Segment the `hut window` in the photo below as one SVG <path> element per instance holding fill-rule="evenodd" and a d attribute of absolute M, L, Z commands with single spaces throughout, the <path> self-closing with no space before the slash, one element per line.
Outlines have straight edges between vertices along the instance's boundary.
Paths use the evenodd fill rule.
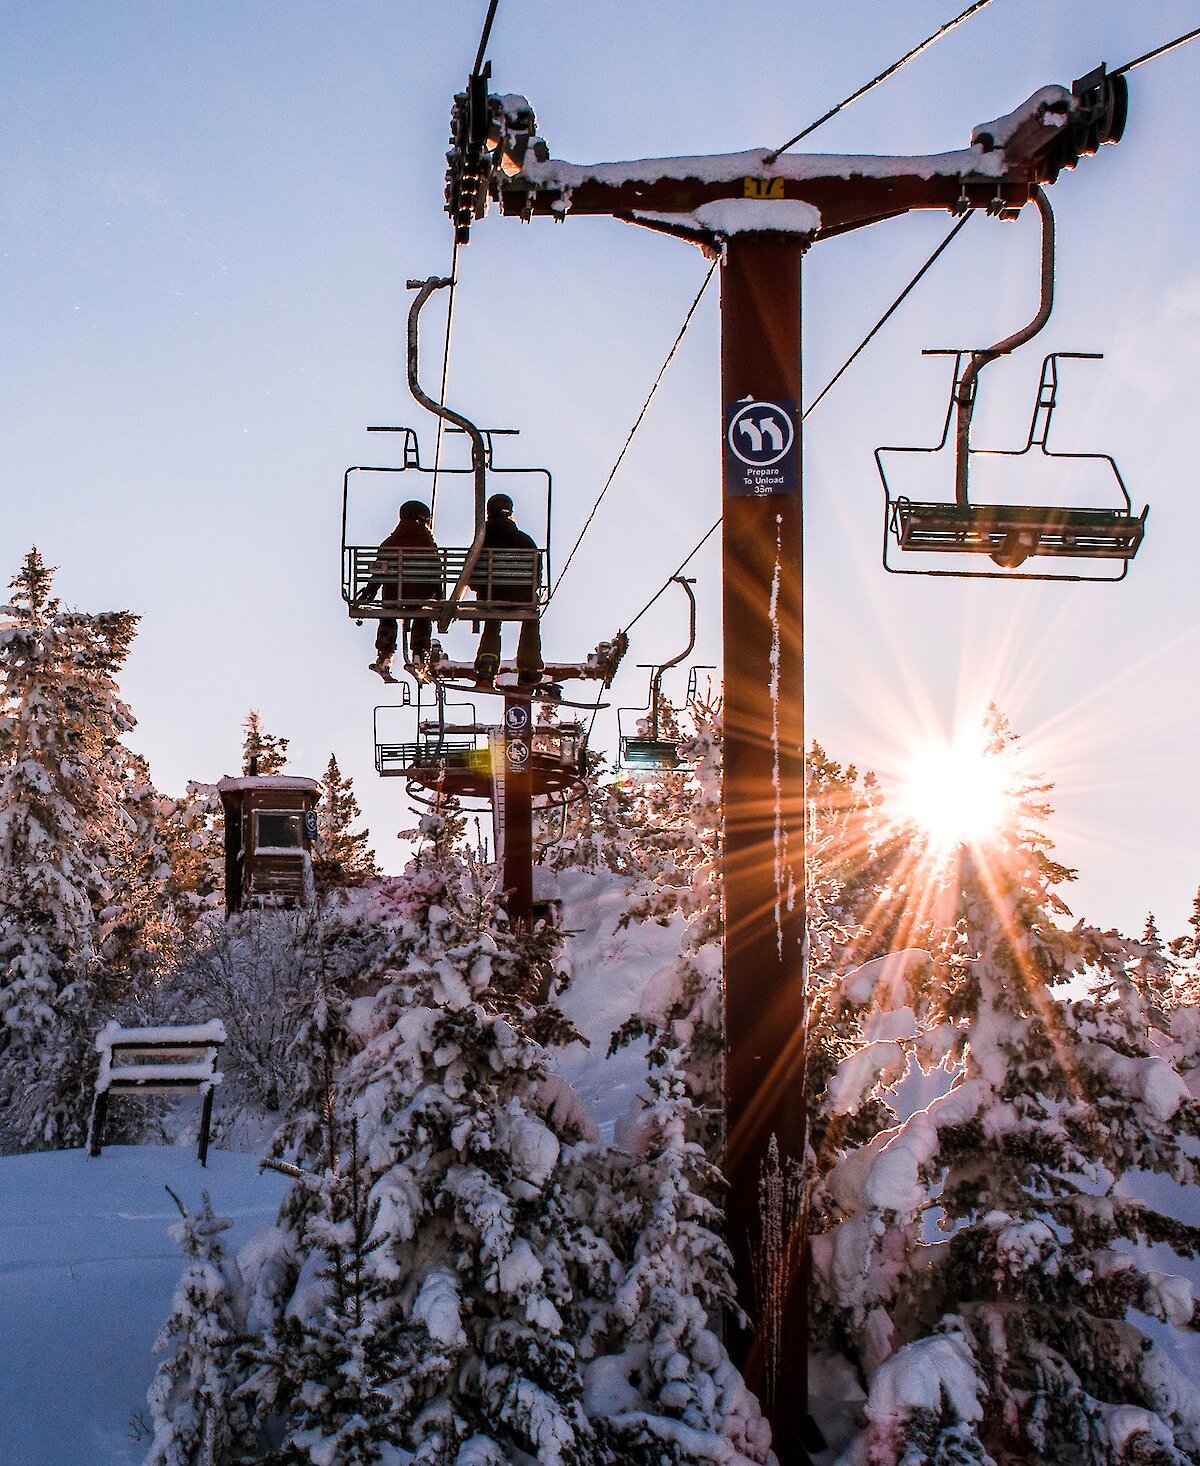
<path fill-rule="evenodd" d="M 255 817 L 256 838 L 255 849 L 303 849 L 303 814 L 298 812 L 268 811 L 257 811 Z"/>

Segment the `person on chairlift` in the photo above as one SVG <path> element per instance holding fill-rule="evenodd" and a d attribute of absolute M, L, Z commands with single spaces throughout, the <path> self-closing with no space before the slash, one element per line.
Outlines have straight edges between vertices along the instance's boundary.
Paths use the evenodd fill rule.
<path fill-rule="evenodd" d="M 494 494 L 487 501 L 483 549 L 523 549 L 535 552 L 531 578 L 527 583 L 506 581 L 494 585 L 490 583 L 489 567 L 485 564 L 479 566 L 471 579 L 471 587 L 477 596 L 496 602 L 526 605 L 535 602 L 537 594 L 536 542 L 519 528 L 513 518 L 513 500 L 506 494 Z M 539 618 L 521 620 L 516 659 L 519 686 L 533 687 L 541 681 L 543 669 Z M 501 659 L 501 620 L 489 619 L 484 621 L 474 665 L 477 686 L 481 691 L 493 687 Z"/>
<path fill-rule="evenodd" d="M 422 501 L 411 500 L 400 505 L 397 527 L 381 542 L 380 550 L 397 549 L 400 553 L 401 580 L 373 582 L 366 588 L 367 598 L 373 598 L 377 587 L 381 589 L 383 602 L 440 600 L 442 596 L 441 569 L 436 543 L 430 527 L 431 511 Z M 421 677 L 427 667 L 431 644 L 432 618 L 416 617 L 404 621 L 408 650 L 408 664 L 416 676 Z M 376 641 L 376 660 L 369 665 L 386 683 L 396 683 L 391 668 L 398 641 L 398 623 L 396 618 L 384 617 L 379 620 Z M 402 553 L 422 549 L 432 551 L 429 556 Z"/>

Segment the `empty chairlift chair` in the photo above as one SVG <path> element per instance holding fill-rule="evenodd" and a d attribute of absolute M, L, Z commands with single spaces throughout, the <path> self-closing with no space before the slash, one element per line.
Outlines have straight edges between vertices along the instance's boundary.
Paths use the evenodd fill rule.
<path fill-rule="evenodd" d="M 664 673 L 682 662 L 691 652 L 695 644 L 696 628 L 696 603 L 692 587 L 694 580 L 675 575 L 672 580 L 681 585 L 689 601 L 689 639 L 682 652 L 662 665 L 638 664 L 650 671 L 648 703 L 644 708 L 619 708 L 617 712 L 619 736 L 618 767 L 644 772 L 674 770 L 680 763 L 678 739 L 667 735 L 662 705 L 661 683 Z M 694 680 L 689 676 L 689 694 L 694 687 Z"/>
<path fill-rule="evenodd" d="M 1046 197 L 1039 188 L 1034 195 L 1043 222 L 1042 299 L 1038 314 L 1029 325 L 988 350 L 937 352 L 955 357 L 954 381 L 940 441 L 928 447 L 887 446 L 876 449 L 875 456 L 885 495 L 883 565 L 891 573 L 996 578 L 1114 582 L 1123 578 L 1142 540 L 1148 508 L 1136 514 L 1114 457 L 1106 453 L 1052 451 L 1048 437 L 1058 394 L 1060 360 L 1098 358 L 1096 353 L 1058 352 L 1045 356 L 1029 434 L 1023 446 L 1012 449 L 980 449 L 970 446 L 970 428 L 980 371 L 984 365 L 1032 338 L 1047 321 L 1053 301 L 1053 220 Z M 1112 502 L 1106 506 L 975 502 L 968 491 L 973 460 L 1020 460 L 1034 451 L 1062 468 L 1096 465 L 1112 488 Z M 952 502 L 919 500 L 895 491 L 886 468 L 895 455 L 936 454 L 947 448 L 952 421 L 955 425 L 955 493 Z M 997 567 L 940 568 L 934 559 L 906 567 L 893 562 L 889 552 L 893 543 L 898 550 L 936 557 L 954 554 L 988 558 Z M 1033 558 L 1057 561 L 1058 568 L 1019 569 Z"/>
<path fill-rule="evenodd" d="M 441 684 L 435 684 L 434 703 L 429 702 L 426 686 L 419 686 L 415 708 L 381 705 L 375 709 L 375 764 L 380 777 L 404 778 L 408 795 L 420 804 L 433 805 L 446 796 L 492 804 L 496 803 L 498 774 L 504 763 L 502 730 L 494 724 L 480 721 L 473 702 L 447 703 Z M 534 801 L 539 806 L 573 801 L 584 792 L 585 729 L 580 721 L 534 725 L 529 765 Z M 415 738 L 399 736 L 410 716 L 415 720 Z"/>

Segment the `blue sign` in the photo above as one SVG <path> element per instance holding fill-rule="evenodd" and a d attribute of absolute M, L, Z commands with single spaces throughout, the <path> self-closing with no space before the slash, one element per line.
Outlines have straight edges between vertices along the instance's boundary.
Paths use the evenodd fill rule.
<path fill-rule="evenodd" d="M 506 743 L 506 757 L 509 764 L 515 769 L 519 770 L 523 769 L 529 764 L 530 754 L 530 744 L 522 739 L 509 739 Z"/>
<path fill-rule="evenodd" d="M 796 402 L 746 399 L 726 407 L 724 439 L 725 491 L 731 495 L 763 497 L 797 492 L 799 476 L 797 412 Z"/>
<path fill-rule="evenodd" d="M 507 708 L 505 714 L 506 729 L 513 733 L 519 733 L 527 727 L 529 720 L 529 710 L 527 706 L 515 703 Z"/>
<path fill-rule="evenodd" d="M 305 833 L 310 840 L 315 839 L 318 833 L 318 816 L 316 810 L 309 810 L 305 812 L 304 819 Z"/>

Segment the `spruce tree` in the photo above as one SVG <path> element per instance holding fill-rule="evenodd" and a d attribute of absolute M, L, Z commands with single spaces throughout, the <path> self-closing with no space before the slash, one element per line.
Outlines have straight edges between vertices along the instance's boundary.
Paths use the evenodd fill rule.
<path fill-rule="evenodd" d="M 229 1362 L 246 1326 L 246 1295 L 237 1261 L 227 1253 L 222 1234 L 233 1224 L 215 1213 L 207 1190 L 202 1195 L 202 1208 L 196 1215 L 167 1187 L 183 1218 L 169 1230 L 189 1261 L 175 1291 L 171 1313 L 155 1341 L 154 1352 L 164 1355 L 148 1393 L 153 1436 L 144 1466 L 222 1466 L 233 1444 L 254 1434 L 245 1407 L 232 1396 Z"/>
<path fill-rule="evenodd" d="M 281 774 L 286 766 L 289 739 L 268 733 L 263 729 L 261 715 L 257 710 L 251 709 L 244 720 L 245 736 L 243 746 L 243 775 L 273 776 Z"/>
<path fill-rule="evenodd" d="M 34 547 L 11 584 L 13 621 L 0 632 L 0 1009 L 0 1106 L 8 1147 L 71 1145 L 82 1139 L 88 1104 L 87 1083 L 96 1063 L 90 1042 L 115 994 L 105 989 L 99 946 L 119 922 L 120 852 L 128 846 L 133 822 L 125 804 L 133 759 L 119 742 L 135 721 L 120 697 L 115 679 L 133 637 L 137 618 L 125 612 L 92 616 L 64 611 L 52 593 L 53 573 Z"/>
<path fill-rule="evenodd" d="M 637 1038 L 647 1038 L 651 1068 L 661 1063 L 678 1064 L 686 1074 L 694 1104 L 690 1138 L 701 1142 L 714 1160 L 719 1156 L 723 1029 L 721 973 L 720 827 L 721 712 L 719 702 L 711 701 L 691 707 L 691 731 L 680 730 L 680 767 L 641 781 L 633 797 L 633 825 L 629 847 L 637 870 L 622 925 L 653 921 L 663 925 L 681 919 L 679 958 L 654 977 L 639 1009 L 612 1036 L 610 1051 Z"/>
<path fill-rule="evenodd" d="M 622 1462 L 692 1462 L 700 1441 L 714 1438 L 747 1462 L 770 1460 L 770 1430 L 720 1342 L 717 1319 L 734 1306 L 730 1256 L 721 1235 L 724 1182 L 717 1165 L 721 1153 L 722 1023 L 720 872 L 721 705 L 712 699 L 692 704 L 687 719 L 663 722 L 678 741 L 680 766 L 641 778 L 630 796 L 630 856 L 637 872 L 622 925 L 677 921 L 681 927 L 678 958 L 653 977 L 638 1011 L 613 1035 L 609 1051 L 638 1037 L 647 1039 L 647 1088 L 618 1129 L 627 1157 L 612 1156 L 610 1190 L 617 1198 L 605 1229 L 615 1254 L 615 1287 L 591 1327 L 598 1338 L 609 1337 L 612 1353 L 600 1352 L 589 1374 L 612 1374 L 626 1393 L 620 1409 L 608 1424 Z"/>
<path fill-rule="evenodd" d="M 337 1155 L 311 1153 L 312 1134 L 289 1127 L 298 1165 L 323 1177 L 319 1184 L 297 1181 L 254 1285 L 254 1311 L 268 1321 L 240 1388 L 281 1421 L 270 1460 L 376 1460 L 386 1444 L 420 1462 L 507 1461 L 518 1450 L 552 1466 L 609 1459 L 582 1405 L 583 1382 L 576 1344 L 584 1326 L 573 1280 L 597 1247 L 586 1198 L 578 1194 L 570 1158 L 582 1136 L 547 1069 L 543 1044 L 571 1036 L 564 1019 L 532 1005 L 553 938 L 512 932 L 498 911 L 487 875 L 447 848 L 444 820 L 427 814 L 424 845 L 408 876 L 383 894 L 395 940 L 384 964 L 362 978 L 369 997 L 342 1011 L 355 1032 L 344 1044 L 352 1054 L 332 1086 L 339 1118 Z M 368 1336 L 345 1322 L 361 1307 L 372 1321 Z M 358 1281 L 346 1294 L 347 1267 Z"/>
<path fill-rule="evenodd" d="M 1074 874 L 1053 860 L 1044 830 L 1047 786 L 1023 776 L 1013 764 L 1013 817 L 993 839 L 959 851 L 956 866 L 926 874 L 958 891 L 958 920 L 929 959 L 912 953 L 877 959 L 841 979 L 840 1000 L 861 1019 L 864 1046 L 840 1063 L 828 1083 L 812 1208 L 816 1336 L 822 1350 L 851 1362 L 866 1390 L 866 1428 L 841 1459 L 845 1466 L 913 1466 L 919 1462 L 1185 1463 L 1200 1460 L 1200 1394 L 1136 1325 L 1134 1311 L 1183 1327 L 1195 1326 L 1195 1301 L 1187 1284 L 1148 1267 L 1144 1245 L 1160 1242 L 1188 1257 L 1200 1246 L 1200 1231 L 1136 1199 L 1137 1174 L 1151 1171 L 1189 1185 L 1200 1179 L 1200 1108 L 1152 1037 L 1131 974 L 1139 945 L 1080 922 L 1069 928 L 1059 887 Z M 940 1066 L 948 1078 L 931 1102 L 912 1112 L 897 1097 L 900 1080 Z M 892 1123 L 859 1144 L 846 1139 L 835 1118 L 891 1105 Z M 1011 759 L 1014 739 L 997 717 L 991 756 Z M 1062 991 L 1071 980 L 1090 983 L 1088 996 L 1070 998 Z"/>
<path fill-rule="evenodd" d="M 157 836 L 166 852 L 169 867 L 164 902 L 171 922 L 186 933 L 192 934 L 208 913 L 223 911 L 225 903 L 225 860 L 223 814 L 220 796 L 215 784 L 190 780 L 182 798 L 159 796 L 156 813 Z"/>
<path fill-rule="evenodd" d="M 380 874 L 375 856 L 369 844 L 369 830 L 353 831 L 350 826 L 361 817 L 361 810 L 354 793 L 352 778 L 342 775 L 335 756 L 332 752 L 322 780 L 324 793 L 318 808 L 318 825 L 313 867 L 317 894 L 323 896 L 336 889 L 362 886 Z"/>

